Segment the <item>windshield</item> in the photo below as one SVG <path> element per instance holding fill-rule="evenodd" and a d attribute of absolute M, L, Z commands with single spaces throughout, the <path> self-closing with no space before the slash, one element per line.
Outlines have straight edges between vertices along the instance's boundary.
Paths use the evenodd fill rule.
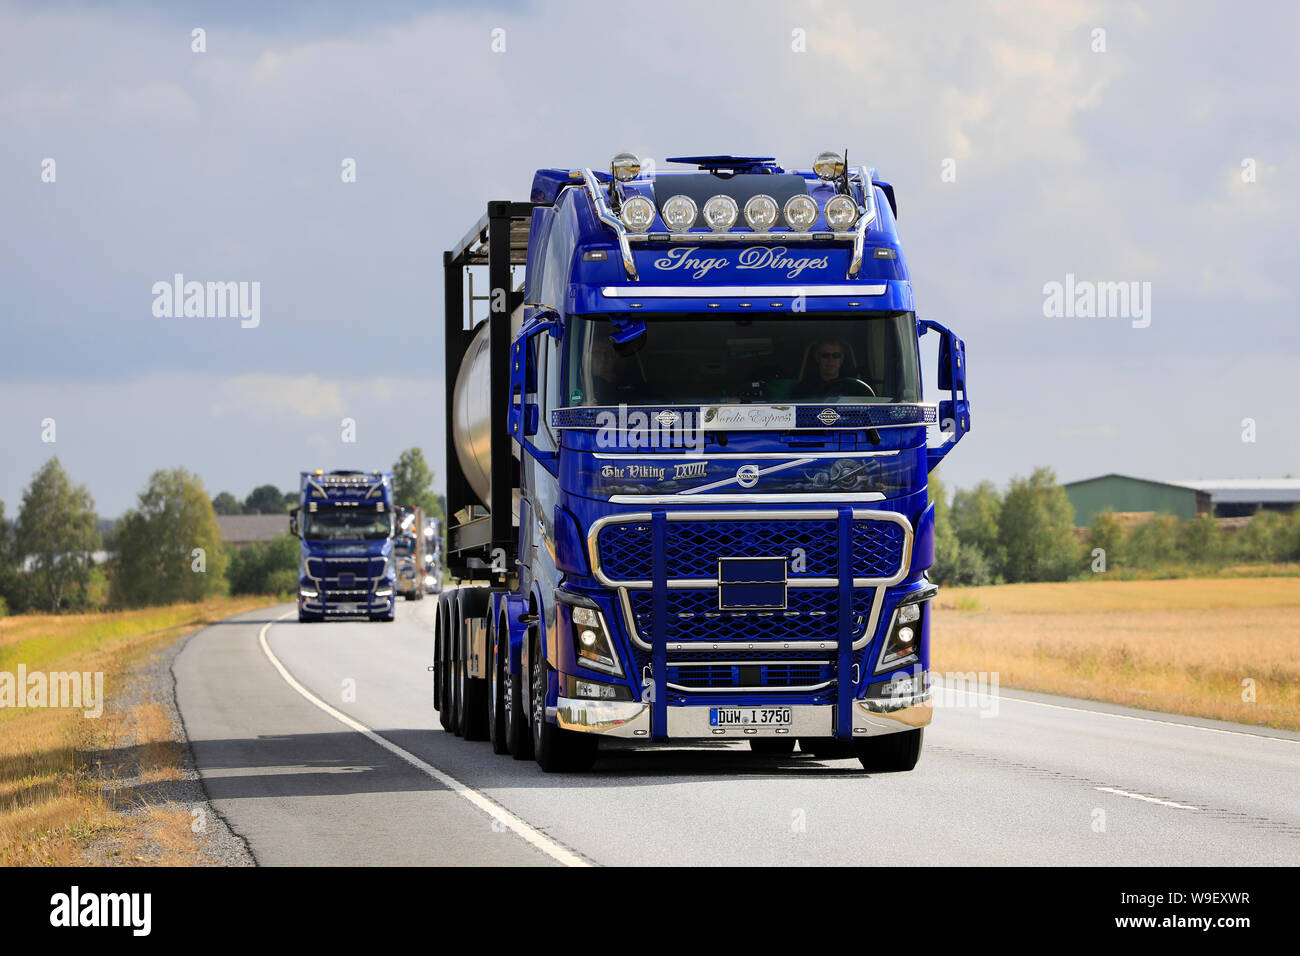
<path fill-rule="evenodd" d="M 609 340 L 610 322 L 604 317 L 570 317 L 565 337 L 568 349 L 567 397 L 569 406 L 616 405 L 838 402 L 858 403 L 917 402 L 921 399 L 914 315 L 909 313 L 804 314 L 801 318 L 700 315 L 647 316 L 643 348 L 629 356 L 618 356 Z"/>
<path fill-rule="evenodd" d="M 412 554 L 414 549 L 414 541 L 412 537 L 408 535 L 404 535 L 395 539 L 393 551 L 395 556 L 408 556 Z"/>
<path fill-rule="evenodd" d="M 304 533 L 305 538 L 315 540 L 377 540 L 387 539 L 391 534 L 391 516 L 387 513 L 370 511 L 340 511 L 307 512 Z"/>

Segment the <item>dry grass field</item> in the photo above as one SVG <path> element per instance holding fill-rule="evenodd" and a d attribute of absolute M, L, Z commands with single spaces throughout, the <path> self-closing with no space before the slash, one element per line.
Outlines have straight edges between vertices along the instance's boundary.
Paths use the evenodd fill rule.
<path fill-rule="evenodd" d="M 29 672 L 104 672 L 103 716 L 87 718 L 83 709 L 0 707 L 0 865 L 70 865 L 123 862 L 185 865 L 204 862 L 186 814 L 149 806 L 125 806 L 115 794 L 114 781 L 103 776 L 105 764 L 145 786 L 177 778 L 184 747 L 161 704 L 137 693 L 124 693 L 133 667 L 181 635 L 202 626 L 270 603 L 268 599 L 243 597 L 111 613 L 63 615 L 23 615 L 0 619 L 0 672 L 16 675 L 21 664 Z M 88 846 L 108 844 L 110 857 L 88 853 Z"/>
<path fill-rule="evenodd" d="M 1300 731 L 1300 577 L 1262 577 L 1018 584 L 976 588 L 947 588 L 940 592 L 933 625 L 932 664 L 937 671 L 996 671 L 1003 686 L 1098 700 L 1142 708 Z"/>

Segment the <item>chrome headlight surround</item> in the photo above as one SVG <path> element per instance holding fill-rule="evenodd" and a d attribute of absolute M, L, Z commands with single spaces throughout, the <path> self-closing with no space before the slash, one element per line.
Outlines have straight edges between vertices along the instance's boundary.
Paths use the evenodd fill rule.
<path fill-rule="evenodd" d="M 695 202 L 689 197 L 681 194 L 670 197 L 663 205 L 661 215 L 670 232 L 676 233 L 685 232 L 695 225 L 698 215 L 698 208 Z"/>
<path fill-rule="evenodd" d="M 788 226 L 793 230 L 799 232 L 806 232 L 816 223 L 818 212 L 816 202 L 809 196 L 800 194 L 791 197 L 785 204 L 783 210 L 783 216 Z"/>
<path fill-rule="evenodd" d="M 737 203 L 729 196 L 721 194 L 714 196 L 707 200 L 703 208 L 703 215 L 705 222 L 713 232 L 725 232 L 731 229 L 737 222 L 739 215 L 739 209 Z"/>

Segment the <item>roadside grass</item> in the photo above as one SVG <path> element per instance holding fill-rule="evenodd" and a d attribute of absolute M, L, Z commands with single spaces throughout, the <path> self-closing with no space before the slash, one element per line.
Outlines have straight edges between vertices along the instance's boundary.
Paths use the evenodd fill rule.
<path fill-rule="evenodd" d="M 1041 583 L 943 589 L 937 600 L 933 629 L 932 663 L 936 671 L 996 671 L 1003 686 L 1091 699 L 1147 709 L 1300 731 L 1300 577 L 1218 578 Z"/>
<path fill-rule="evenodd" d="M 104 672 L 103 716 L 88 719 L 82 709 L 4 707 L 0 709 L 0 865 L 81 865 L 114 862 L 191 865 L 205 862 L 187 813 L 130 803 L 115 793 L 113 778 L 104 774 L 128 773 L 147 784 L 180 778 L 185 743 L 173 730 L 164 707 L 152 700 L 123 701 L 132 670 L 181 635 L 237 614 L 273 604 L 273 598 L 247 596 L 117 612 L 61 615 L 32 614 L 0 619 L 0 671 L 16 675 L 20 663 L 30 672 Z M 107 853 L 89 851 L 93 843 L 111 846 Z M 112 758 L 129 753 L 129 761 Z"/>

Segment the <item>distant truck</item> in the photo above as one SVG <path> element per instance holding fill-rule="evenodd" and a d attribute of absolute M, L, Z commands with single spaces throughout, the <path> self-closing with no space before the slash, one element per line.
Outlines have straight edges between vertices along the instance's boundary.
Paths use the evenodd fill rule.
<path fill-rule="evenodd" d="M 443 558 L 441 522 L 435 518 L 426 518 L 424 524 L 425 556 L 425 567 L 424 588 L 426 593 L 431 595 L 440 593 L 442 588 L 442 562 Z"/>
<path fill-rule="evenodd" d="M 300 623 L 343 617 L 367 617 L 373 621 L 394 621 L 396 575 L 393 557 L 394 519 L 390 473 L 349 470 L 319 471 L 301 472 L 300 504 L 291 511 L 291 531 L 301 540 L 298 597 L 298 615 Z"/>
<path fill-rule="evenodd" d="M 399 506 L 397 510 L 396 527 L 393 549 L 396 566 L 397 591 L 407 600 L 421 600 L 425 593 L 424 587 L 426 546 L 424 532 L 425 521 L 423 509 L 416 507 Z"/>

